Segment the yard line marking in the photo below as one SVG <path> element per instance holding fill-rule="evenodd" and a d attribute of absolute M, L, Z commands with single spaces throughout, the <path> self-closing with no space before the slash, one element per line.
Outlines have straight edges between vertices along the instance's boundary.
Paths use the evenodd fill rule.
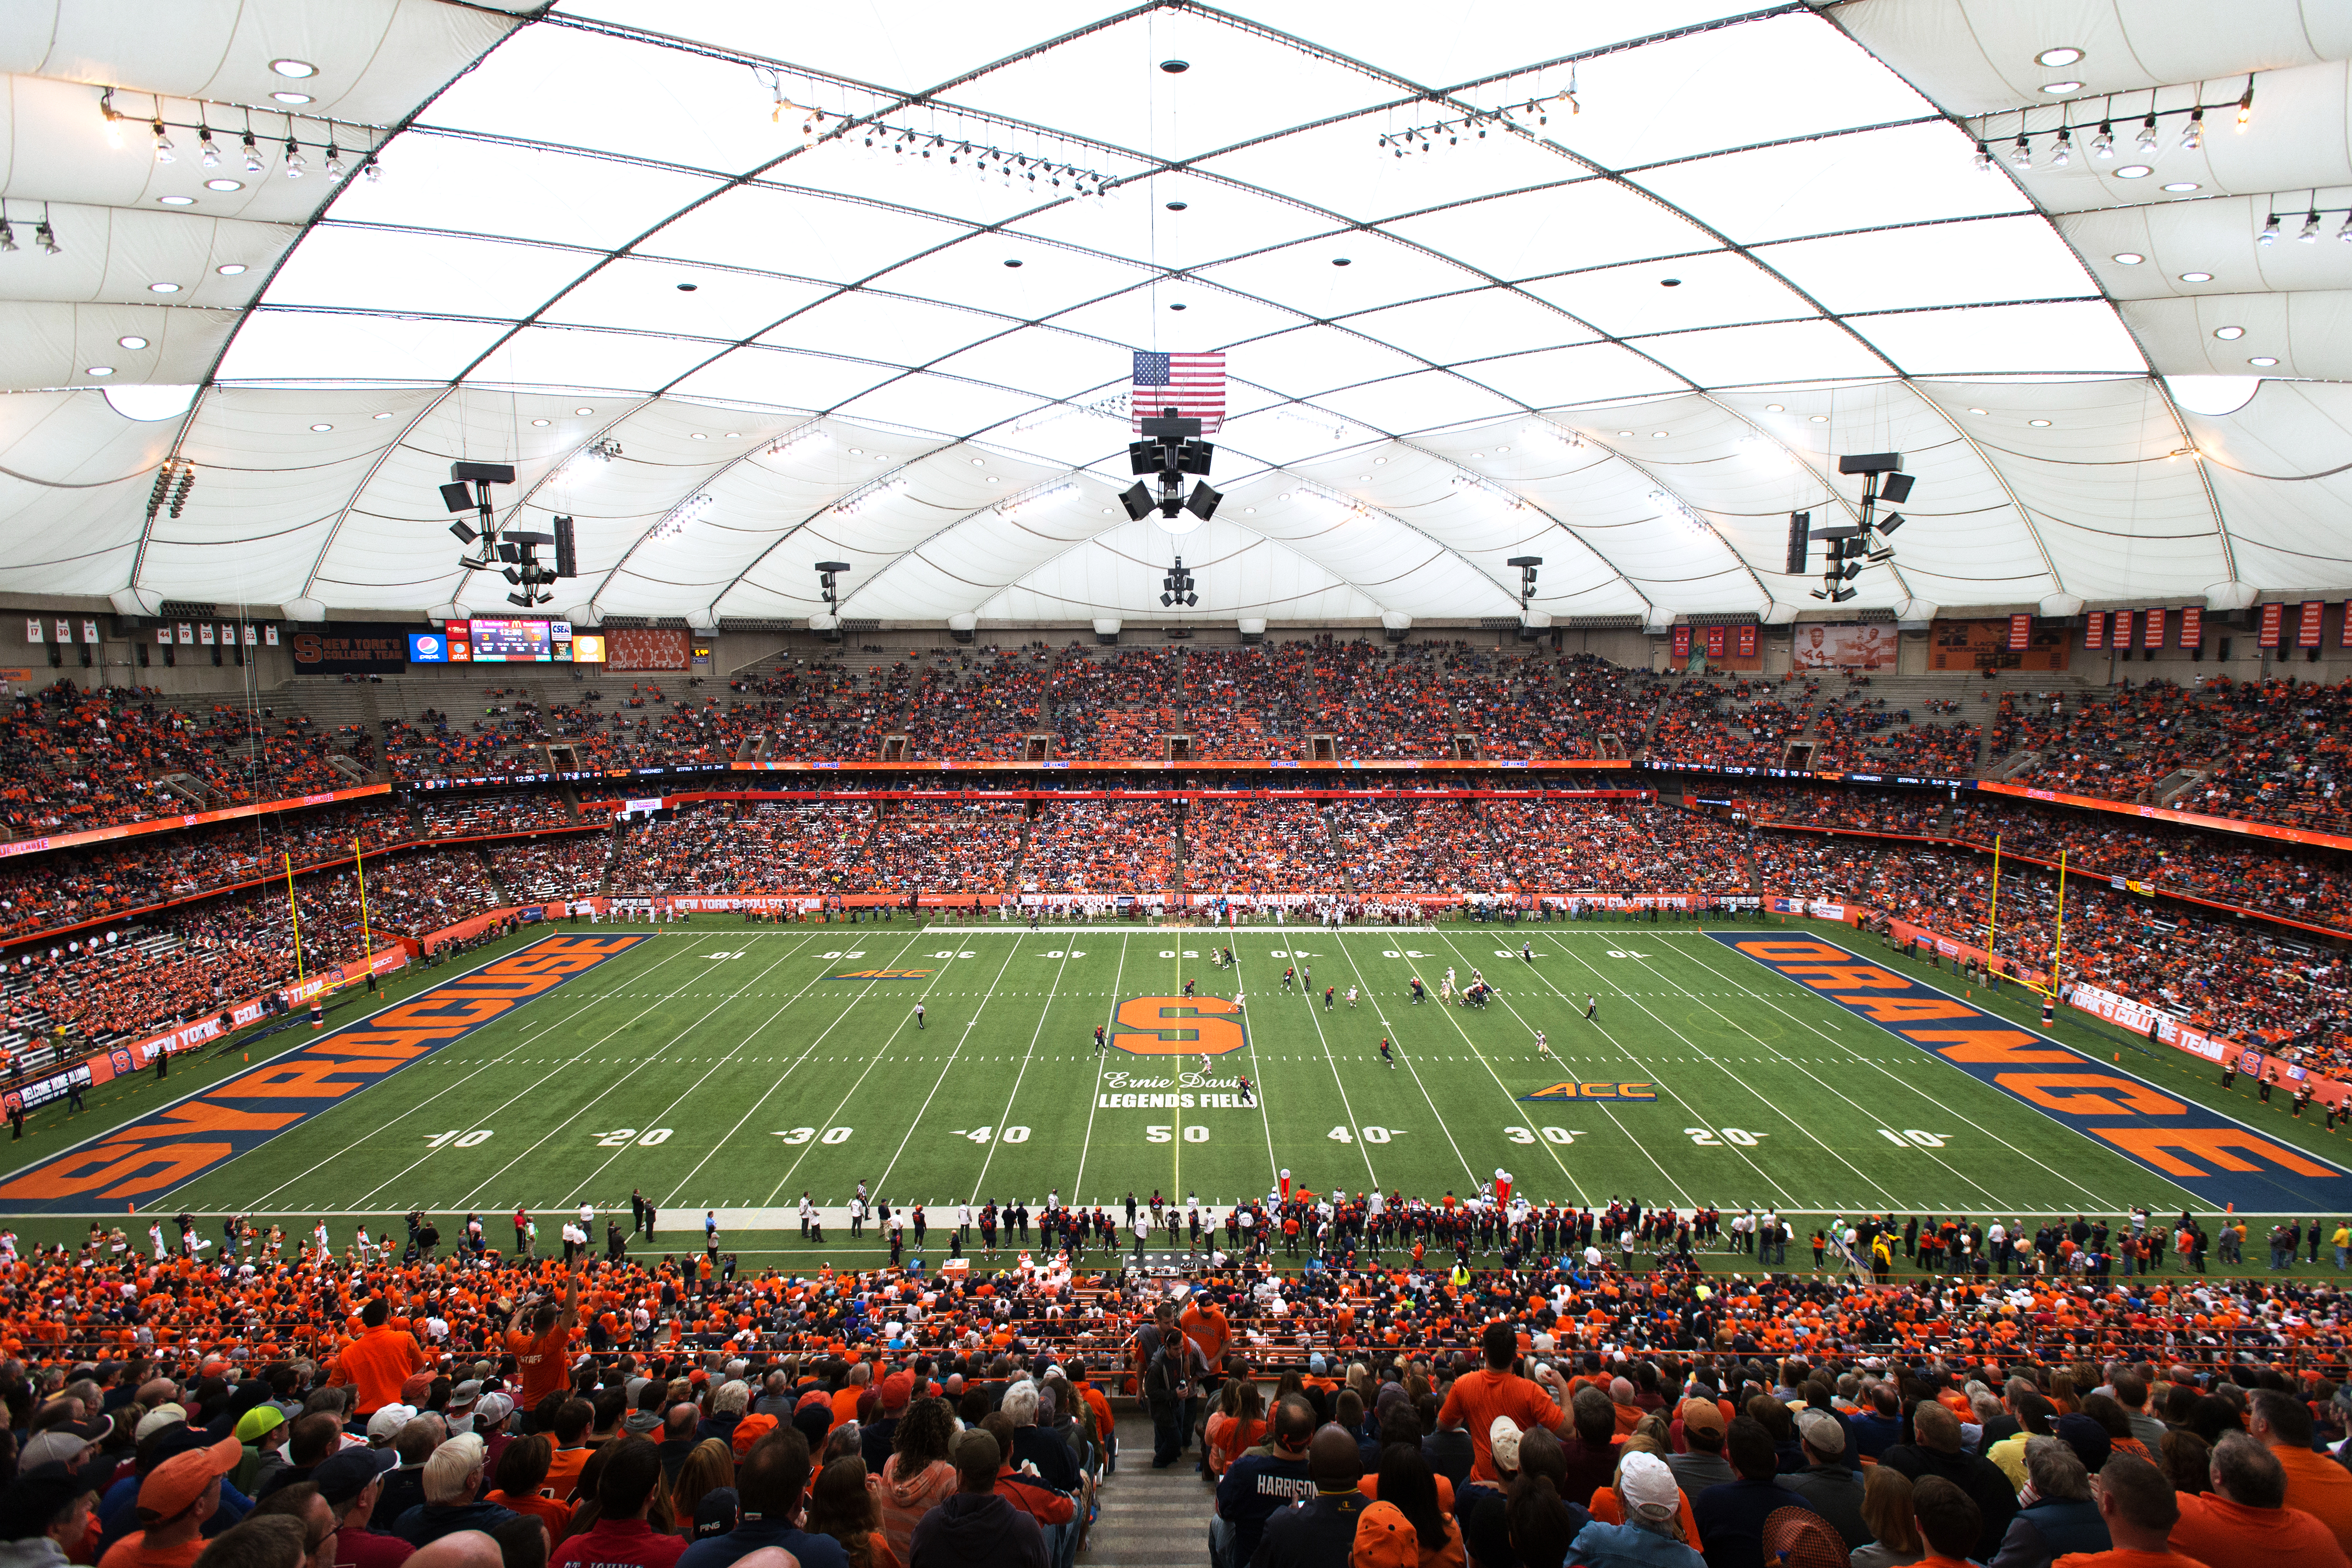
<path fill-rule="evenodd" d="M 1342 1076 L 1313 1005 L 1311 991 L 1302 985 L 1298 997 L 1306 1005 L 1323 1050 L 1324 1057 L 1333 1074 L 1349 1127 L 1352 1130 L 1360 1129 Z M 1369 1152 L 1369 1148 L 1358 1131 L 1355 1141 L 1365 1163 L 1372 1191 L 1378 1191 L 1381 1186 Z M 1477 1173 L 1464 1160 L 1464 1167 L 1475 1185 Z M 1453 1141 L 1452 1132 L 1444 1128 L 1444 1118 L 1436 1119 L 1451 1144 Z M 1345 952 L 1345 943 L 1340 942 L 1340 952 Z M 1457 1144 L 1454 1151 L 1459 1159 L 1460 1152 Z"/>
<path fill-rule="evenodd" d="M 877 978 L 867 981 L 866 986 L 833 1021 L 827 1024 L 789 1064 L 782 1074 L 777 1075 L 759 1098 L 744 1112 L 727 1132 L 710 1143 L 703 1155 L 677 1184 L 660 1206 L 669 1207 L 685 1185 L 719 1150 L 755 1114 L 759 1112 L 765 1103 L 800 1067 L 807 1061 L 822 1042 L 836 1027 L 849 1017 L 858 1004 L 869 998 L 881 982 Z M 894 1026 L 890 1036 L 881 1047 L 873 1054 L 877 1058 L 897 1038 L 912 1015 L 912 1008 L 902 1010 L 898 1024 Z M 908 949 L 915 941 L 920 940 L 922 933 L 919 931 L 908 937 L 908 943 L 901 948 L 883 968 L 896 968 L 906 955 Z M 939 975 L 945 973 L 945 966 L 935 972 L 932 981 L 926 984 L 924 994 L 919 994 L 917 1001 L 920 1003 L 923 994 L 928 993 Z M 760 1026 L 764 1029 L 768 1022 L 772 1022 L 776 1015 L 772 1014 L 770 1018 Z M 807 1147 L 815 1146 L 813 1142 L 803 1149 L 803 1156 Z M 719 1070 L 715 1065 L 711 1072 Z M 674 1109 L 677 1102 L 674 1101 L 670 1109 Z M 798 1162 L 797 1157 L 794 1163 L 796 1169 Z M 721 1066 L 727 1058 L 721 1058 Z M 705 1073 L 704 1078 L 708 1078 L 710 1074 Z M 771 1194 L 771 1204 L 774 1195 Z M 682 1093 L 679 1100 L 686 1098 Z M 696 1088 L 702 1081 L 698 1079 Z M 783 1005 L 790 1006 L 789 1001 Z M 780 1006 L 778 1014 L 783 1010 Z M 751 1037 L 756 1037 L 757 1030 Z M 667 1108 L 663 1114 L 667 1115 Z"/>
<path fill-rule="evenodd" d="M 723 999 L 673 1036 L 670 1039 L 646 1055 L 643 1060 L 649 1062 L 680 1042 L 690 1037 L 699 1026 L 749 991 L 778 964 L 795 955 L 799 950 L 795 949 L 779 957 L 759 970 L 732 995 Z M 467 1195 L 470 1199 L 535 1151 L 558 1131 L 597 1104 L 610 1093 L 610 1089 L 599 1089 L 584 1103 L 552 1124 L 529 1147 L 509 1161 L 475 1186 Z M 535 1080 L 492 1110 L 492 1115 L 529 1095 L 544 1089 L 547 1079 L 543 1078 Z M 399 1178 L 395 1175 L 371 1191 L 370 1197 Z M 443 1205 L 442 1207 L 462 1209 L 470 1205 L 463 1202 L 454 1205 Z M 621 1031 L 617 1029 L 609 1032 L 596 1043 L 601 1044 Z M 658 999 L 637 1016 L 641 1016 L 661 1004 Z M 576 1055 L 572 1060 L 575 1062 L 580 1058 Z M 415 1169 L 414 1163 L 406 1169 Z"/>
<path fill-rule="evenodd" d="M 1096 1067 L 1094 1087 L 1089 1099 L 1087 1124 L 1076 1173 L 1072 1183 L 1072 1202 L 1077 1204 L 1085 1168 L 1089 1152 L 1096 1110 L 1100 1101 L 1102 1077 L 1108 1063 L 1108 1044 L 1104 1048 L 1095 1052 Z M 1119 960 L 1115 974 L 1111 1008 L 1108 1011 L 1104 1026 L 1107 1032 L 1115 1024 L 1118 996 L 1123 982 L 1123 970 L 1129 937 L 1123 934 Z"/>
<path fill-rule="evenodd" d="M 1549 1140 L 1541 1138 L 1523 1100 L 1512 1094 L 1460 1023 L 1448 1013 L 1448 1018 L 1475 1058 L 1485 1067 L 1536 1142 L 1550 1156 L 1579 1196 L 1580 1206 L 1591 1207 L 1589 1195 Z M 1600 1108 L 1631 1145 L 1649 1160 L 1682 1204 L 1690 1205 L 1691 1200 L 1643 1139 L 1634 1134 L 1612 1109 L 1602 1103 Z M 1457 958 L 1466 966 L 1468 955 L 1444 932 L 1438 934 L 1453 951 Z M 1526 1018 L 1499 991 L 1495 994 L 1523 1026 L 1528 1026 Z M 1451 1005 L 1440 1001 L 1442 1010 Z"/>
<path fill-rule="evenodd" d="M 481 1074 L 503 1064 L 511 1065 L 513 1049 L 483 1060 L 463 1078 L 427 1097 L 407 1110 L 372 1127 L 356 1140 L 343 1145 L 307 1169 L 295 1174 L 262 1194 L 253 1202 L 257 1205 L 281 1192 L 343 1155 L 353 1152 L 379 1132 L 389 1131 L 404 1120 L 432 1106 L 444 1096 L 455 1091 Z M 594 1041 L 583 1047 L 570 1060 L 575 1063 L 592 1050 L 595 1049 L 658 1005 L 657 1000 Z M 411 1163 L 393 1177 L 362 1194 L 361 1199 L 362 1203 L 394 1180 L 414 1169 L 431 1154 L 428 1151 L 428 1154 Z M 664 957 L 643 973 L 649 974 L 669 962 L 673 957 L 687 956 L 682 953 L 674 953 Z M 160 1208 L 168 1202 L 173 1194 L 167 1193 L 155 1199 L 153 1206 Z M 688 981 L 660 1000 L 671 999 L 694 981 Z M 604 994 L 609 996 L 617 996 L 625 994 L 617 990 Z M 517 1041 L 515 1050 L 524 1048 L 524 1042 Z M 357 1096 L 343 1104 L 359 1103 Z M 497 1108 L 502 1110 L 506 1104 L 512 1104 L 512 1098 Z M 226 1164 L 215 1169 L 225 1170 L 229 1167 Z M 632 976 L 631 984 L 639 976 Z M 323 1114 L 332 1114 L 331 1110 Z"/>
<path fill-rule="evenodd" d="M 1433 1120 L 1444 1133 L 1469 1177 L 1474 1188 L 1482 1185 L 1484 1180 L 1469 1163 L 1454 1138 L 1447 1119 L 1436 1107 L 1418 1072 L 1417 1066 L 1412 1055 L 1403 1051 L 1400 1044 L 1397 1048 L 1406 1068 L 1432 1111 Z M 1363 973 L 1360 963 L 1349 947 L 1346 938 L 1349 933 L 1338 932 L 1339 952 L 1349 962 L 1361 989 L 1368 992 L 1371 990 L 1370 980 Z M 1394 1035 L 1400 1032 L 1383 1016 L 1381 1021 L 1385 1032 Z M 1572 1177 L 1569 1177 L 1571 1185 L 1575 1184 Z M 1497 1078 L 1497 1088 L 1503 1087 Z M 1567 1174 L 1563 1164 L 1562 1174 Z"/>
<path fill-rule="evenodd" d="M 1068 949 L 1065 948 L 1063 957 L 1058 961 L 1054 985 L 1049 988 L 1027 1051 L 1023 1058 L 1009 1094 L 1004 1114 L 1007 1118 L 1012 1114 L 1028 1065 L 1034 1055 L 1050 1010 L 1051 1001 L 1069 962 Z M 981 1172 L 976 1179 L 971 1202 L 974 1206 L 981 1204 L 980 1194 L 996 1147 L 1002 1139 L 1003 1120 L 1000 1118 L 989 1143 Z"/>
<path fill-rule="evenodd" d="M 877 1202 L 885 1191 L 887 1177 L 903 1153 L 938 1090 L 942 1085 L 971 1031 L 982 1021 L 976 1015 L 965 1026 L 955 1046 L 942 1061 L 941 1072 L 924 1099 L 899 1145 L 873 1184 Z M 1014 931 L 1014 939 L 996 976 L 978 1005 L 982 1009 L 992 995 L 1013 958 L 1018 953 L 1021 939 L 1029 932 Z"/>
<path fill-rule="evenodd" d="M 1882 1075 L 1893 1080 L 1927 1102 L 1938 1110 L 1954 1117 L 2019 1157 L 2039 1166 L 2091 1198 L 2095 1206 L 2117 1206 L 2081 1182 L 2019 1148 L 1987 1127 L 1891 1071 L 1880 1062 L 1851 1047 L 1847 1047 L 1849 1056 L 1853 1060 L 1864 1063 Z M 1769 994 L 1741 987 L 1739 993 L 1758 1001 L 1818 1034 L 1820 1030 L 1772 999 Z M 1970 1182 L 1990 1194 L 1991 1190 L 1969 1177 Z M 1702 958 L 1700 966 L 1713 970 L 1714 966 L 1706 963 Z M 1828 1040 L 1829 1044 L 1843 1045 L 1841 1041 Z M 1704 948 L 1694 951 L 1704 952 Z M 1932 1154 L 1933 1151 L 1921 1151 Z M 1732 979 L 1727 973 L 1724 978 Z"/>

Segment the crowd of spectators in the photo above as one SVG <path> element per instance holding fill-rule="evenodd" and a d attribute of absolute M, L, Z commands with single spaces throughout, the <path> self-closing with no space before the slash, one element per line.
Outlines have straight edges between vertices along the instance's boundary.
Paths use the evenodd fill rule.
<path fill-rule="evenodd" d="M 1193 1279 L 1087 1269 L 1074 1233 L 1118 1256 L 1118 1218 L 1040 1205 L 1036 1259 L 1003 1271 L 742 1269 L 734 1255 L 638 1253 L 609 1217 L 603 1244 L 535 1257 L 529 1214 L 451 1219 L 456 1256 L 442 1261 L 431 1215 L 310 1240 L 231 1219 L 219 1244 L 192 1216 L 8 1258 L 0 1394 L 12 1415 L 0 1513 L 26 1562 L 263 1565 L 597 1563 L 719 1568 L 766 1546 L 803 1567 L 1068 1564 L 1097 1516 L 1125 1507 L 1118 1473 L 1200 1458 L 1197 1507 L 1145 1502 L 1156 1530 L 1188 1532 L 1214 1568 L 1565 1568 L 1996 1563 L 2124 1568 L 2175 1563 L 2341 1568 L 2352 1532 L 2352 1477 L 2331 1449 L 2346 1433 L 2347 1301 L 2333 1285 L 2103 1269 L 2097 1260 L 2173 1231 L 2142 1215 L 2005 1236 L 2000 1225 L 1863 1217 L 1815 1237 L 1922 1266 L 1883 1283 L 1785 1265 L 1792 1225 L 1747 1244 L 1757 1267 L 1729 1275 L 1696 1266 L 1697 1215 L 1348 1200 L 1248 1205 L 1224 1221 L 1167 1214 L 1210 1258 Z M 1285 1274 L 1262 1254 L 1304 1229 L 1316 1268 Z M 1122 1444 L 1109 1400 L 1132 1394 L 1151 1417 Z"/>
<path fill-rule="evenodd" d="M 1465 894 L 1496 889 L 1496 864 L 1480 817 L 1478 802 L 1388 803 L 1342 802 L 1325 816 L 1349 887 L 1355 894 L 1377 899 L 1398 893 Z"/>
<path fill-rule="evenodd" d="M 1172 804 L 1082 800 L 1053 804 L 1031 822 L 1029 847 L 1021 867 L 1020 884 L 1027 891 L 1092 895 L 1160 892 L 1172 886 L 1177 809 Z"/>
<path fill-rule="evenodd" d="M 1634 800 L 1582 802 L 1496 799 L 1482 803 L 1497 868 L 1508 885 L 1531 892 L 1746 892 L 1752 880 L 1745 863 L 1746 836 L 1726 820 Z"/>
<path fill-rule="evenodd" d="M 279 874 L 289 854 L 298 870 L 352 858 L 355 839 L 368 855 L 412 837 L 403 814 L 378 802 L 361 802 L 297 813 L 275 814 L 178 832 L 154 834 L 93 849 L 66 849 L 0 861 L 0 936 L 20 936 L 123 914 Z"/>
<path fill-rule="evenodd" d="M 672 819 L 625 826 L 614 860 L 613 891 L 635 894 L 792 891 L 856 893 L 868 890 L 865 847 L 876 821 L 875 806 L 864 803 L 707 803 L 679 808 Z"/>
<path fill-rule="evenodd" d="M 2208 1031 L 2240 1038 L 2297 1043 L 2315 1066 L 2341 1070 L 2347 1062 L 2347 1029 L 2352 1029 L 2352 972 L 2341 952 L 2252 924 L 2173 913 L 2095 876 L 2069 877 L 2066 890 L 2065 981 L 2092 984 L 2161 1007 Z M 1924 844 L 1894 846 L 1864 839 L 1760 832 L 1750 842 L 1750 860 L 1763 887 L 1795 897 L 1855 901 L 1981 947 L 1992 926 L 1990 857 Z M 2045 973 L 2053 959 L 2057 909 L 2056 871 L 2021 862 L 2004 865 L 2000 882 L 2000 921 L 1991 945 L 2000 959 Z"/>
<path fill-rule="evenodd" d="M 2168 803 L 2181 809 L 2343 833 L 2352 830 L 2352 811 L 2343 795 L 2348 756 L 2352 758 L 2352 681 L 2330 687 L 2284 678 L 2243 681 L 2218 676 L 2189 689 L 2159 679 L 2095 695 L 2073 692 L 2004 695 L 1994 726 L 1992 754 L 2035 751 L 2041 760 L 2016 780 L 2065 792 L 2145 802 L 2176 772 L 2197 769 L 2203 775 Z"/>
<path fill-rule="evenodd" d="M 1310 801 L 1241 801 L 1203 799 L 1192 802 L 1182 825 L 1185 887 L 1194 892 L 1242 890 L 1267 893 L 1332 892 L 1341 888 L 1345 866 L 1319 812 Z"/>
<path fill-rule="evenodd" d="M 563 835 L 514 841 L 486 849 L 496 875 L 511 900 L 520 903 L 590 898 L 600 891 L 613 849 L 613 839 L 607 832 L 576 830 Z"/>
<path fill-rule="evenodd" d="M 1648 745 L 1651 763 L 1738 768 L 1792 767 L 1822 772 L 1900 773 L 1941 777 L 1971 777 L 1977 773 L 1980 729 L 1966 721 L 1940 725 L 1872 694 L 1867 686 L 1849 682 L 1843 689 L 1825 689 L 1822 679 L 1792 673 L 1776 679 L 1724 675 L 1686 679 L 1668 696 Z M 1931 701 L 1934 711 L 1950 710 Z"/>

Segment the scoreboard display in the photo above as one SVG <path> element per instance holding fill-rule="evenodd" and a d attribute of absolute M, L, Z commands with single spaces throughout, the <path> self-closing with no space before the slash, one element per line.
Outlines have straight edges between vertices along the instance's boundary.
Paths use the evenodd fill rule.
<path fill-rule="evenodd" d="M 569 622 L 505 617 L 475 617 L 468 623 L 472 662 L 569 662 L 572 659 L 572 631 Z"/>

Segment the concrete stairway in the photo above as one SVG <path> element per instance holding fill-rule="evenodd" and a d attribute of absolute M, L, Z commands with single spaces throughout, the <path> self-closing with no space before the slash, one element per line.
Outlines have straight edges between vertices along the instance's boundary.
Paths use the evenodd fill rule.
<path fill-rule="evenodd" d="M 1194 1472 L 1198 1446 L 1166 1471 L 1151 1469 L 1152 1429 L 1148 1415 L 1124 1413 L 1118 1417 L 1118 1468 L 1100 1490 L 1101 1513 L 1076 1561 L 1089 1568 L 1198 1568 L 1207 1561 L 1209 1521 L 1213 1508 L 1213 1489 Z"/>

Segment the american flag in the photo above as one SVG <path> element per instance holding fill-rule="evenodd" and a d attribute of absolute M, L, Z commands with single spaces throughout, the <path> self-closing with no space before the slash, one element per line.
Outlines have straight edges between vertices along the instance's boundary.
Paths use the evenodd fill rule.
<path fill-rule="evenodd" d="M 1166 407 L 1175 406 L 1181 416 L 1202 420 L 1204 435 L 1220 430 L 1225 408 L 1225 357 L 1223 353 L 1188 353 L 1135 351 L 1130 402 L 1135 429 L 1139 432 L 1142 418 L 1160 416 Z"/>

